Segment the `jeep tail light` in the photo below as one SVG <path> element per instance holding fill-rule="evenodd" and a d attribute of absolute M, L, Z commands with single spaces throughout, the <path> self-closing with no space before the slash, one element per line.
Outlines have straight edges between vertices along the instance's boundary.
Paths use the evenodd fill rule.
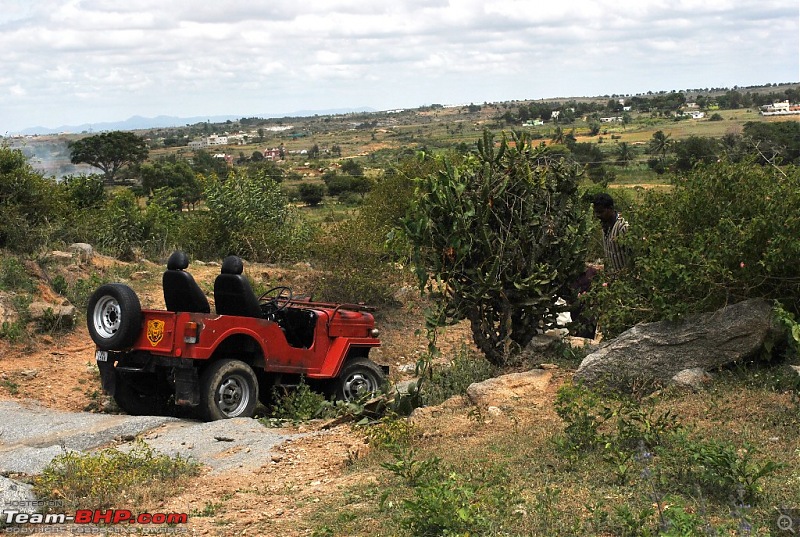
<path fill-rule="evenodd" d="M 184 342 L 190 344 L 196 344 L 199 340 L 199 336 L 201 325 L 195 322 L 186 322 L 184 330 Z"/>
<path fill-rule="evenodd" d="M 380 334 L 380 331 L 376 328 L 372 328 L 369 332 L 370 336 L 373 338 L 378 338 Z"/>

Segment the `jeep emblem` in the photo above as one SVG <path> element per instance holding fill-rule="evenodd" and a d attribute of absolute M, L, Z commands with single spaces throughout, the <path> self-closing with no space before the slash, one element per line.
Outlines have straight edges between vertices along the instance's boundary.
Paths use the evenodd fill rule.
<path fill-rule="evenodd" d="M 149 320 L 147 323 L 147 338 L 152 346 L 156 346 L 163 339 L 164 335 L 165 322 L 163 320 L 159 320 Z"/>

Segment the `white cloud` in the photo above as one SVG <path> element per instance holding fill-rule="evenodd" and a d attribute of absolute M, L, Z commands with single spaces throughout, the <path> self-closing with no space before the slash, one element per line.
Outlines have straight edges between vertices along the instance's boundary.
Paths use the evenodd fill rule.
<path fill-rule="evenodd" d="M 183 0 L 38 0 L 5 0 L 0 25 L 0 88 L 8 97 L 0 103 L 0 132 L 38 124 L 51 125 L 121 119 L 134 115 L 210 115 L 224 113 L 251 115 L 300 109 L 363 106 L 392 109 L 434 102 L 459 102 L 628 92 L 798 80 L 798 6 L 796 0 L 585 0 L 533 2 L 526 0 L 395 0 L 391 2 L 365 2 L 361 0 L 307 0 L 303 2 L 256 2 L 236 0 L 214 3 Z"/>

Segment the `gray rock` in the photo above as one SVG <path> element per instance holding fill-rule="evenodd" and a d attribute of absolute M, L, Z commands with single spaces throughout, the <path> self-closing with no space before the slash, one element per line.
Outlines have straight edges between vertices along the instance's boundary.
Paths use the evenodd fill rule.
<path fill-rule="evenodd" d="M 90 260 L 93 256 L 93 248 L 90 244 L 86 243 L 74 243 L 69 246 L 69 251 L 77 253 L 83 260 Z"/>
<path fill-rule="evenodd" d="M 698 389 L 712 380 L 711 374 L 701 368 L 693 368 L 682 370 L 672 377 L 671 382 L 679 386 L 695 389 Z"/>
<path fill-rule="evenodd" d="M 713 313 L 693 317 L 680 322 L 667 322 L 643 323 L 628 330 L 616 338 L 602 344 L 598 350 L 585 358 L 576 373 L 576 378 L 588 383 L 604 382 L 609 385 L 623 385 L 634 379 L 667 384 L 679 373 L 684 370 L 697 368 L 707 371 L 753 356 L 762 349 L 767 336 L 777 332 L 778 328 L 772 320 L 772 304 L 765 299 L 754 299 L 727 306 Z"/>
<path fill-rule="evenodd" d="M 77 312 L 75 306 L 68 304 L 54 304 L 42 302 L 32 302 L 29 307 L 29 312 L 32 320 L 36 321 L 43 319 L 48 315 L 48 311 L 52 314 L 57 321 L 62 326 L 70 327 L 74 325 Z"/>
<path fill-rule="evenodd" d="M 41 502 L 39 502 L 33 492 L 32 486 L 6 477 L 0 476 L 0 513 L 5 513 L 10 511 L 14 511 L 24 513 L 34 513 L 39 509 Z"/>
<path fill-rule="evenodd" d="M 178 421 L 171 417 L 110 415 L 56 411 L 42 406 L 35 402 L 0 401 L 0 473 L 39 474 L 54 457 L 71 450 L 86 451 L 110 444 L 117 438 L 129 435 L 136 435 L 166 423 Z"/>

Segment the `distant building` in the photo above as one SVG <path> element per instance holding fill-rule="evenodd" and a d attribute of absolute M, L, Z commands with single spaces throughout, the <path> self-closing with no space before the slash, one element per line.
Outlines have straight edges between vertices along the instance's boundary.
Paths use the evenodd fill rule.
<path fill-rule="evenodd" d="M 765 116 L 782 115 L 787 115 L 800 114 L 800 105 L 794 104 L 793 106 L 788 100 L 781 102 L 777 102 L 770 105 L 762 106 L 760 113 Z"/>
<path fill-rule="evenodd" d="M 263 152 L 264 157 L 266 160 L 275 161 L 282 159 L 282 152 L 280 148 L 272 148 L 270 149 L 265 149 Z"/>
<path fill-rule="evenodd" d="M 208 147 L 212 146 L 227 145 L 229 144 L 229 140 L 228 136 L 219 136 L 214 134 L 207 137 L 202 138 L 201 140 L 197 140 L 189 142 L 188 147 L 192 150 L 196 151 Z"/>
<path fill-rule="evenodd" d="M 218 159 L 224 160 L 229 166 L 233 166 L 233 157 L 234 156 L 223 153 L 213 154 L 213 158 Z"/>

